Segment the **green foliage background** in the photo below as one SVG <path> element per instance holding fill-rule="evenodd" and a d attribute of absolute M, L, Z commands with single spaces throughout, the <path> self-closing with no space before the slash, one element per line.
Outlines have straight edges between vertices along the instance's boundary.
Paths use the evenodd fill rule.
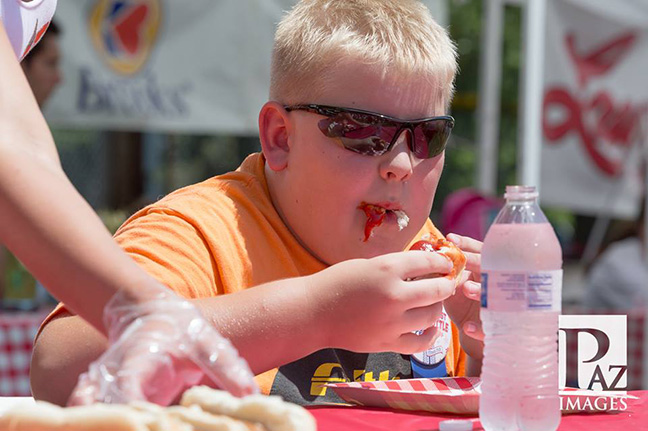
<path fill-rule="evenodd" d="M 477 125 L 477 107 L 479 99 L 479 73 L 481 50 L 483 0 L 450 0 L 450 35 L 457 45 L 459 57 L 459 73 L 456 80 L 456 92 L 451 106 L 452 114 L 456 119 L 456 123 L 451 144 L 446 153 L 446 165 L 438 188 L 432 215 L 433 220 L 437 221 L 445 198 L 451 193 L 461 188 L 477 186 L 477 172 L 479 164 Z M 516 175 L 518 131 L 518 110 L 520 75 L 522 59 L 522 9 L 517 6 L 506 6 L 504 16 L 501 94 L 501 114 L 499 128 L 499 147 L 497 177 L 497 195 L 502 196 L 506 185 L 518 183 Z M 543 208 L 564 244 L 570 241 L 574 233 L 575 215 L 566 210 L 555 208 Z"/>
<path fill-rule="evenodd" d="M 479 162 L 477 127 L 477 105 L 479 101 L 479 67 L 481 51 L 482 13 L 482 0 L 450 1 L 450 31 L 452 39 L 456 42 L 459 56 L 459 73 L 456 80 L 456 92 L 451 106 L 452 114 L 456 119 L 456 123 L 451 144 L 446 154 L 446 165 L 436 196 L 433 217 L 437 217 L 444 199 L 452 192 L 465 187 L 472 187 L 476 185 Z M 498 195 L 502 194 L 506 185 L 516 183 L 516 160 L 518 91 L 520 63 L 520 36 L 522 15 L 519 7 L 506 7 L 504 19 L 505 26 L 504 33 L 501 96 L 502 112 L 500 123 L 500 146 L 498 170 Z"/>

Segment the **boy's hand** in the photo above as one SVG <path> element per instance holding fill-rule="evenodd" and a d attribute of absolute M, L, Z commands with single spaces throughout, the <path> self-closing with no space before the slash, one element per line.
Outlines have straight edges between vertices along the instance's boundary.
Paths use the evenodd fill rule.
<path fill-rule="evenodd" d="M 480 319 L 481 271 L 481 256 L 482 242 L 469 237 L 452 234 L 448 234 L 447 239 L 459 247 L 464 253 L 467 259 L 466 268 L 459 276 L 456 293 L 444 301 L 445 308 L 450 318 L 460 330 L 461 344 L 467 354 L 476 359 L 481 359 L 483 355 L 483 340 L 484 336 Z"/>
<path fill-rule="evenodd" d="M 120 403 L 143 400 L 163 405 L 171 404 L 186 388 L 197 384 L 203 377 L 238 396 L 247 395 L 258 391 L 247 363 L 240 357 L 235 349 L 211 324 L 207 322 L 193 304 L 161 287 L 147 292 L 151 296 L 145 301 L 135 302 L 122 292 L 117 293 L 105 308 L 104 318 L 109 334 L 110 347 L 80 377 L 68 405 L 91 404 L 95 402 Z"/>
<path fill-rule="evenodd" d="M 383 352 L 388 351 L 410 354 L 422 351 L 429 347 L 437 336 L 434 324 L 441 314 L 442 301 L 450 296 L 454 289 L 454 281 L 444 277 L 411 280 L 434 273 L 448 274 L 452 267 L 448 259 L 439 254 L 422 251 L 410 251 L 389 254 L 369 259 L 358 259 L 339 263 L 310 277 L 308 288 L 312 293 L 313 308 L 317 314 L 315 321 L 321 321 L 326 332 L 324 340 L 326 346 L 341 348 L 357 352 Z M 415 335 L 412 331 L 425 330 L 421 335 Z"/>

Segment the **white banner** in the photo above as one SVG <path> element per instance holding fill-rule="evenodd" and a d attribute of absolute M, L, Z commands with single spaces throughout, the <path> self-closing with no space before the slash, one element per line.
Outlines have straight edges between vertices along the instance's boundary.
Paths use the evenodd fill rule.
<path fill-rule="evenodd" d="M 640 168 L 644 138 L 641 125 L 648 109 L 648 86 L 645 81 L 648 68 L 648 9 L 645 3 L 626 0 L 618 2 L 603 0 L 548 0 L 547 5 L 546 57 L 543 117 L 543 138 L 541 185 L 543 203 L 568 208 L 580 213 L 595 215 L 600 214 L 628 218 L 636 216 L 643 183 Z"/>
<path fill-rule="evenodd" d="M 60 2 L 55 17 L 63 29 L 62 40 L 64 82 L 47 106 L 46 115 L 53 126 L 121 130 L 256 135 L 258 111 L 268 97 L 271 52 L 275 27 L 284 12 L 296 2 L 292 0 L 66 0 Z M 427 4 L 435 16 L 446 17 L 446 0 L 427 0 Z"/>

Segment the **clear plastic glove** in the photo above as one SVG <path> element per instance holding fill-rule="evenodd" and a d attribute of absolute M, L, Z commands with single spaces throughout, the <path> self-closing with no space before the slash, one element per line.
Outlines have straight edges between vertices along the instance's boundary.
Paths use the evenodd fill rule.
<path fill-rule="evenodd" d="M 140 296 L 137 302 L 123 292 L 116 294 L 105 307 L 104 321 L 109 333 L 109 348 L 81 375 L 68 405 L 90 404 L 95 402 L 122 403 L 138 400 L 146 400 L 162 405 L 169 405 L 188 387 L 198 384 L 205 375 L 220 388 L 240 396 L 259 392 L 249 367 L 229 341 L 220 335 L 213 326 L 206 321 L 194 305 L 160 286 L 159 289 L 149 288 L 144 297 Z"/>

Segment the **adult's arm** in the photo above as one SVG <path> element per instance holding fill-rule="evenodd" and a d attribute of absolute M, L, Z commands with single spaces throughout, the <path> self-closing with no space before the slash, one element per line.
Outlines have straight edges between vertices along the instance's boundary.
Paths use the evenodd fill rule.
<path fill-rule="evenodd" d="M 190 373 L 199 374 L 203 372 L 225 389 L 239 395 L 254 391 L 254 384 L 249 369 L 227 342 L 206 322 L 197 309 L 175 295 L 138 267 L 115 243 L 99 218 L 69 182 L 61 167 L 52 137 L 9 43 L 3 25 L 0 20 L 0 63 L 2 67 L 0 78 L 0 240 L 52 293 L 93 326 L 96 330 L 84 329 L 99 339 L 102 349 L 106 346 L 104 335 L 109 335 L 111 347 L 88 372 L 81 381 L 75 402 L 82 403 L 98 400 L 120 402 L 143 398 L 166 404 L 177 392 Z M 169 381 L 174 383 L 158 390 L 158 394 L 146 394 L 136 371 L 143 364 L 153 371 L 163 369 L 173 371 Z M 66 332 L 60 342 L 74 344 L 73 332 Z M 130 342 L 149 348 L 134 353 Z M 164 382 L 147 386 L 160 388 Z M 152 399 L 162 393 L 164 398 Z"/>
<path fill-rule="evenodd" d="M 121 288 L 136 290 L 135 286 L 155 282 L 138 269 L 134 262 L 121 252 L 99 218 L 73 187 L 62 170 L 51 134 L 11 48 L 3 27 L 0 22 L 0 61 L 3 65 L 0 80 L 0 240 L 55 296 L 64 300 L 71 309 L 86 319 L 98 330 L 105 333 L 102 317 L 105 304 Z"/>

